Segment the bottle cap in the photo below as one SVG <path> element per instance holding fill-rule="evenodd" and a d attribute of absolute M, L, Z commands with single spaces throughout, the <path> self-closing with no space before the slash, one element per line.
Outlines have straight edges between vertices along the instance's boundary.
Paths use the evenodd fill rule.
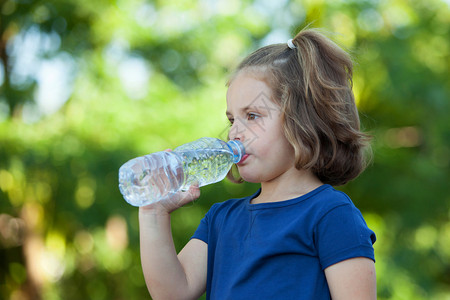
<path fill-rule="evenodd" d="M 238 140 L 231 140 L 226 144 L 228 144 L 233 154 L 233 161 L 234 163 L 238 163 L 243 157 L 245 154 L 245 149 L 243 143 Z"/>

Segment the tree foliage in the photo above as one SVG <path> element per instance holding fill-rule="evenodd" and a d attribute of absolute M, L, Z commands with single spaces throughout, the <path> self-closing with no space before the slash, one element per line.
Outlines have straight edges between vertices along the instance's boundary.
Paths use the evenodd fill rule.
<path fill-rule="evenodd" d="M 137 209 L 126 204 L 117 189 L 117 171 L 121 164 L 133 157 L 176 146 L 203 136 L 226 137 L 225 98 L 227 76 L 240 59 L 256 48 L 269 43 L 284 42 L 307 24 L 326 29 L 332 37 L 352 53 L 355 59 L 354 91 L 364 127 L 373 137 L 373 162 L 364 174 L 341 189 L 350 195 L 378 237 L 375 247 L 379 299 L 448 299 L 450 295 L 450 195 L 448 185 L 450 180 L 449 65 L 449 3 L 442 0 L 348 1 L 235 1 L 53 0 L 48 1 L 6 0 L 0 3 L 0 225 L 0 299 L 120 299 L 149 298 L 140 266 L 138 236 Z M 212 203 L 252 193 L 258 186 L 250 184 L 236 185 L 225 181 L 203 189 L 198 201 L 173 213 L 173 231 L 177 249 L 185 244 Z"/>

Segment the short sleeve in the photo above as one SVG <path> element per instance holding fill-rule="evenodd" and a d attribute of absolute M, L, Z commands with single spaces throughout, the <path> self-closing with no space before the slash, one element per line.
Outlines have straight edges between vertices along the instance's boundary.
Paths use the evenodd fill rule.
<path fill-rule="evenodd" d="M 351 204 L 346 204 L 334 208 L 321 218 L 315 230 L 315 242 L 319 257 L 322 269 L 344 260 L 357 257 L 365 257 L 375 261 L 373 245 L 376 239 L 375 233 L 368 228 L 359 210 Z"/>
<path fill-rule="evenodd" d="M 209 210 L 201 221 L 195 232 L 191 238 L 191 239 L 195 238 L 203 241 L 208 244 L 210 228 L 212 221 L 211 221 L 214 217 L 214 215 L 218 207 L 218 204 L 216 203 Z"/>
<path fill-rule="evenodd" d="M 209 233 L 208 226 L 208 214 L 204 216 L 204 217 L 201 221 L 195 232 L 191 238 L 192 239 L 198 239 L 203 241 L 208 244 L 208 231 Z"/>

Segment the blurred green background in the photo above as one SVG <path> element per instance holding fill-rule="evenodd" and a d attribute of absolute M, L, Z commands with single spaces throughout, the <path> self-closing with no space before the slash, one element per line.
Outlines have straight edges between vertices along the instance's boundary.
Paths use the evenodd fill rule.
<path fill-rule="evenodd" d="M 137 209 L 126 204 L 117 187 L 118 168 L 129 159 L 152 152 L 175 147 L 203 136 L 226 137 L 225 97 L 227 76 L 243 57 L 260 46 L 285 42 L 306 24 L 325 29 L 355 57 L 354 90 L 364 128 L 373 135 L 374 161 L 365 173 L 341 189 L 350 195 L 378 237 L 375 247 L 379 299 L 450 299 L 450 151 L 449 88 L 450 13 L 448 0 L 309 0 L 297 1 L 247 0 L 155 1 L 133 0 L 1 0 L 0 8 L 0 299 L 149 299 L 140 266 Z M 252 193 L 258 186 L 250 184 L 237 185 L 225 181 L 202 189 L 201 199 L 173 213 L 173 231 L 177 249 L 185 244 L 210 206 L 215 202 Z"/>

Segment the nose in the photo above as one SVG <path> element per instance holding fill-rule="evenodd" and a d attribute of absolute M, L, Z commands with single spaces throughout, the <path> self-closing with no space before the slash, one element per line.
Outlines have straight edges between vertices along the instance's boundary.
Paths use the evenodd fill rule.
<path fill-rule="evenodd" d="M 229 131 L 228 136 L 230 140 L 238 140 L 242 142 L 246 141 L 245 140 L 245 136 L 246 128 L 244 123 L 242 122 L 237 118 L 236 118 Z"/>

